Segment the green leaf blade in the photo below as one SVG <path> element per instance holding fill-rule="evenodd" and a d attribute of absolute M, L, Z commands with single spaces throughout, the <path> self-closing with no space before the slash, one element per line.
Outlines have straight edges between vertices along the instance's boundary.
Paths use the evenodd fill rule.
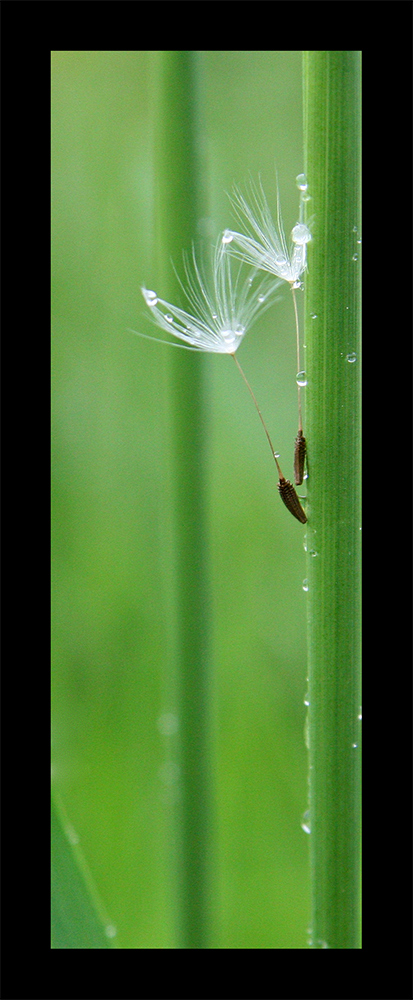
<path fill-rule="evenodd" d="M 105 931 L 105 923 L 99 912 L 99 904 L 84 862 L 78 847 L 72 843 L 68 833 L 68 827 L 63 818 L 61 811 L 52 800 L 51 823 L 51 881 L 52 885 L 51 904 L 52 949 L 110 948 L 112 945 Z"/>

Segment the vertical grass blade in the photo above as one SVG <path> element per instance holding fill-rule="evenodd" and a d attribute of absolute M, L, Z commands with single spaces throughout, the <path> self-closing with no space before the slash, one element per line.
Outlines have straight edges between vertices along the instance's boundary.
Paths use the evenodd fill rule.
<path fill-rule="evenodd" d="M 361 169 L 360 112 L 360 53 L 356 51 L 312 51 L 304 53 L 305 165 L 309 193 L 308 216 L 313 218 L 306 289 L 306 367 L 308 380 L 306 416 L 308 459 L 308 644 L 309 666 L 310 848 L 312 887 L 312 947 L 360 948 L 360 781 L 361 759 L 360 685 L 361 503 L 361 426 L 360 415 L 361 353 L 360 307 L 360 173 Z"/>
<path fill-rule="evenodd" d="M 180 771 L 177 836 L 176 910 L 178 914 L 178 948 L 207 948 L 209 944 L 209 861 L 210 839 L 209 650 L 206 514 L 205 509 L 205 453 L 204 356 L 171 349 L 169 359 L 172 390 L 172 418 L 174 465 L 176 553 L 175 570 L 177 619 L 176 624 L 180 750 Z M 206 180 L 200 175 L 197 53 L 167 51 L 154 53 L 156 167 L 157 223 L 158 244 L 161 249 L 160 276 L 163 298 L 182 303 L 182 292 L 173 273 L 170 260 L 182 272 L 182 250 L 190 251 L 192 242 L 196 242 L 198 220 L 205 214 L 201 194 Z"/>

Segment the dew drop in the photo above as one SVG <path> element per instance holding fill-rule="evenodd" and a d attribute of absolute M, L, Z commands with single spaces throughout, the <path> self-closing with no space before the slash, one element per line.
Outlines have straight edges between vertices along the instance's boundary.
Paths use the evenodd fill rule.
<path fill-rule="evenodd" d="M 311 235 L 310 231 L 307 226 L 303 223 L 297 223 L 293 228 L 291 235 L 292 241 L 296 244 L 301 245 L 306 243 L 311 240 Z"/>
<path fill-rule="evenodd" d="M 312 314 L 311 314 L 310 318 L 313 320 L 317 319 L 317 315 L 318 314 L 314 313 Z"/>
<path fill-rule="evenodd" d="M 156 305 L 158 301 L 158 298 L 156 294 L 153 290 L 142 289 L 143 295 L 148 306 L 152 307 Z"/>
<path fill-rule="evenodd" d="M 298 386 L 303 387 L 307 385 L 308 379 L 307 381 L 307 376 L 305 371 L 302 371 L 297 373 L 296 377 L 296 381 Z"/>
<path fill-rule="evenodd" d="M 352 352 L 346 355 L 346 359 L 348 363 L 352 363 L 356 362 L 357 358 L 357 356 L 355 352 Z"/>
<path fill-rule="evenodd" d="M 352 259 L 353 261 L 357 261 L 359 256 L 358 253 L 354 253 L 352 257 Z"/>
<path fill-rule="evenodd" d="M 179 723 L 178 716 L 171 712 L 165 712 L 158 717 L 157 724 L 160 734 L 164 736 L 169 736 L 173 735 L 178 731 Z"/>
<path fill-rule="evenodd" d="M 310 813 L 308 809 L 303 815 L 301 822 L 301 826 L 304 832 L 308 834 L 312 833 L 311 832 L 310 817 Z"/>
<path fill-rule="evenodd" d="M 303 591 L 308 592 L 309 588 L 309 586 L 308 579 L 304 579 L 303 582 L 302 587 Z"/>
<path fill-rule="evenodd" d="M 265 302 L 266 298 L 266 296 L 265 294 L 262 294 L 258 295 L 258 302 L 261 303 Z"/>
<path fill-rule="evenodd" d="M 305 174 L 304 173 L 300 173 L 296 178 L 296 182 L 297 188 L 301 191 L 306 191 L 308 186 Z"/>
<path fill-rule="evenodd" d="M 227 229 L 223 232 L 222 237 L 222 244 L 226 244 L 230 243 L 233 239 L 233 235 L 231 231 Z"/>
<path fill-rule="evenodd" d="M 166 315 L 165 313 L 165 317 L 164 317 L 167 322 L 172 324 L 173 323 L 173 319 L 172 315 L 171 315 L 167 313 Z"/>
<path fill-rule="evenodd" d="M 159 770 L 159 777 L 162 784 L 166 786 L 172 786 L 178 782 L 180 778 L 180 769 L 178 764 L 171 760 L 169 761 L 165 761 L 161 766 Z"/>
<path fill-rule="evenodd" d="M 222 339 L 224 340 L 226 344 L 231 345 L 235 343 L 237 338 L 236 334 L 231 330 L 225 330 L 221 332 Z"/>
<path fill-rule="evenodd" d="M 77 845 L 79 842 L 79 836 L 73 826 L 69 823 L 67 823 L 65 828 L 67 836 L 69 840 L 72 845 Z"/>
<path fill-rule="evenodd" d="M 275 251 L 274 253 L 264 255 L 264 260 L 265 264 L 270 264 L 275 263 L 276 266 L 281 268 L 284 267 L 288 267 L 289 263 L 285 255 L 280 252 Z"/>

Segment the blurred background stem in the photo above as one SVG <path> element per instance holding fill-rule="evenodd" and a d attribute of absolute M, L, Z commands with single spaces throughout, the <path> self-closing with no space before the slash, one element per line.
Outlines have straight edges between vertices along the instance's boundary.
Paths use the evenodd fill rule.
<path fill-rule="evenodd" d="M 210 716 L 209 609 L 208 564 L 205 495 L 205 413 L 204 358 L 199 354 L 171 349 L 169 356 L 173 461 L 174 517 L 175 648 L 179 733 L 179 772 L 176 821 L 175 868 L 175 908 L 177 919 L 177 946 L 181 948 L 207 948 L 209 943 L 210 876 L 209 872 L 211 788 L 209 720 Z M 197 241 L 200 219 L 205 216 L 203 197 L 204 176 L 200 164 L 199 97 L 199 53 L 176 51 L 153 52 L 153 75 L 155 110 L 155 219 L 159 265 L 159 289 L 162 297 L 182 304 L 182 294 L 171 264 L 182 274 L 182 250 L 188 252 Z"/>
<path fill-rule="evenodd" d="M 360 948 L 360 773 L 361 769 L 360 638 L 361 550 L 361 432 L 360 421 L 361 349 L 360 174 L 361 170 L 360 109 L 360 51 L 312 51 L 304 53 L 305 167 L 309 192 L 308 216 L 313 218 L 306 289 L 306 367 L 308 380 L 306 418 L 309 476 L 308 480 L 309 518 L 307 539 L 309 693 L 310 815 L 311 832 L 310 845 L 312 892 L 311 947 Z"/>

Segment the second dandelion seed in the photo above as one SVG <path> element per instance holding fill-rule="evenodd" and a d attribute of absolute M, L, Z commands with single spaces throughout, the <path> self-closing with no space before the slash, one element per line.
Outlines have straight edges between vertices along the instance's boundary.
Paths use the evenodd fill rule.
<path fill-rule="evenodd" d="M 295 482 L 298 486 L 303 482 L 306 444 L 303 434 L 301 407 L 301 385 L 306 383 L 300 382 L 300 343 L 297 305 L 295 292 L 301 283 L 301 276 L 306 268 L 306 245 L 311 239 L 311 232 L 301 219 L 307 186 L 302 174 L 296 180 L 300 191 L 300 220 L 293 228 L 291 235 L 291 245 L 288 249 L 280 209 L 279 193 L 277 184 L 277 217 L 274 221 L 260 180 L 257 186 L 251 179 L 246 198 L 238 187 L 234 187 L 231 202 L 236 214 L 246 229 L 246 234 L 226 229 L 224 237 L 231 246 L 230 253 L 258 269 L 265 271 L 289 283 L 292 292 L 296 332 L 298 403 L 298 431 L 295 443 L 294 464 Z"/>

